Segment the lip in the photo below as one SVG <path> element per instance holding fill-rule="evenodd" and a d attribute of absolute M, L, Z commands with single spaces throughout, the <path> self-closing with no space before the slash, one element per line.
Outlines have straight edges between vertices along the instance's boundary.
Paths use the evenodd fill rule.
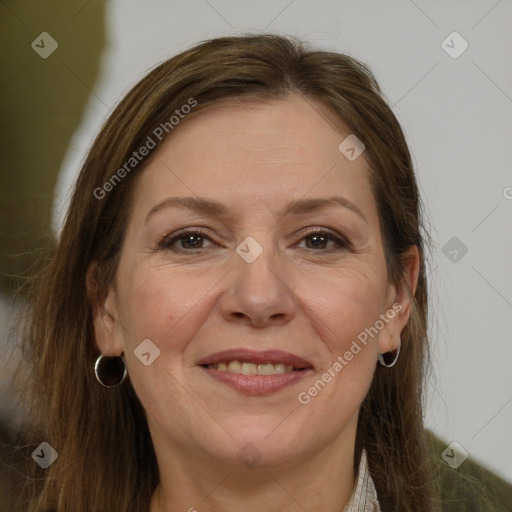
<path fill-rule="evenodd" d="M 219 352 L 209 355 L 196 363 L 202 366 L 211 364 L 215 364 L 237 360 L 244 362 L 259 364 L 269 363 L 291 365 L 298 369 L 314 368 L 312 364 L 304 359 L 294 354 L 286 352 L 274 350 L 258 351 L 243 349 L 231 349 Z"/>
<path fill-rule="evenodd" d="M 300 381 L 313 371 L 313 365 L 304 359 L 291 353 L 273 350 L 263 351 L 255 351 L 244 349 L 233 349 L 219 352 L 208 356 L 200 360 L 197 364 L 204 372 L 217 381 L 224 384 L 245 395 L 256 396 L 266 395 L 277 392 Z M 220 371 L 206 366 L 234 360 L 258 364 L 268 363 L 289 365 L 294 366 L 295 370 L 289 373 L 269 375 L 251 375 L 237 374 L 225 371 Z"/>

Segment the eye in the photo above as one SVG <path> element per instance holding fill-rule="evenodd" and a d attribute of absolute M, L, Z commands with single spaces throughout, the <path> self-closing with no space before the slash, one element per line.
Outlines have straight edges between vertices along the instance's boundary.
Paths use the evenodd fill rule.
<path fill-rule="evenodd" d="M 158 249 L 163 250 L 167 250 L 176 253 L 187 253 L 198 252 L 218 245 L 214 243 L 205 231 L 199 229 L 195 229 L 166 235 L 158 244 Z M 324 229 L 314 229 L 303 235 L 297 246 L 304 249 L 320 252 L 330 252 L 347 249 L 351 246 L 343 237 L 334 234 Z M 301 247 L 302 242 L 305 242 L 305 246 Z"/>
<path fill-rule="evenodd" d="M 208 248 L 208 246 L 205 247 L 205 243 L 211 244 L 211 247 L 217 245 L 213 243 L 205 232 L 196 229 L 196 230 L 187 231 L 176 234 L 167 235 L 158 243 L 158 248 L 164 250 L 169 250 L 176 253 L 193 252 Z"/>
<path fill-rule="evenodd" d="M 324 252 L 329 252 L 348 248 L 350 244 L 342 237 L 333 234 L 322 229 L 316 229 L 310 231 L 304 235 L 298 245 L 299 246 L 304 240 L 306 244 L 306 249 L 317 250 L 324 250 Z"/>

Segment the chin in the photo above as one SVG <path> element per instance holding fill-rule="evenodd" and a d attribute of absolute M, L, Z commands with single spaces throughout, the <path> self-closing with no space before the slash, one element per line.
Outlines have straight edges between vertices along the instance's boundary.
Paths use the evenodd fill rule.
<path fill-rule="evenodd" d="M 279 418 L 273 416 L 267 417 L 248 417 L 243 421 L 224 425 L 229 434 L 223 431 L 222 439 L 215 440 L 210 437 L 211 444 L 203 449 L 216 459 L 239 468 L 247 468 L 268 469 L 296 462 L 308 446 L 303 434 L 295 428 L 283 428 L 283 423 L 286 423 L 286 414 Z M 311 448 L 312 452 L 317 450 L 316 446 Z"/>

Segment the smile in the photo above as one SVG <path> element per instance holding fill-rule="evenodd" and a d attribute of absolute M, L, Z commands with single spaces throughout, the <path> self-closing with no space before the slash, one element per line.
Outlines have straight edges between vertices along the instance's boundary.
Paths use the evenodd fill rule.
<path fill-rule="evenodd" d="M 226 385 L 239 392 L 246 395 L 264 395 L 276 392 L 298 382 L 313 371 L 313 366 L 305 360 L 293 354 L 277 351 L 266 351 L 260 352 L 243 349 L 218 352 L 201 360 L 197 363 L 210 377 L 221 383 Z"/>

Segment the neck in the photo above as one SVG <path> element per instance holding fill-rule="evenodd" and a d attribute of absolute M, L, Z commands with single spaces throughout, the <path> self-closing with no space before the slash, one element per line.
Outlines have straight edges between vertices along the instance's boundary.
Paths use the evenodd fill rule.
<path fill-rule="evenodd" d="M 210 463 L 195 461 L 190 456 L 180 464 L 181 456 L 167 457 L 164 462 L 163 454 L 156 454 L 159 460 L 160 482 L 152 497 L 150 512 L 169 512 L 173 511 L 194 512 L 258 512 L 262 510 L 274 512 L 340 512 L 349 500 L 355 484 L 354 465 L 354 450 L 355 430 L 348 435 L 342 435 L 321 451 L 312 456 L 298 457 L 284 465 L 247 468 L 242 468 L 238 465 L 221 463 L 217 460 Z"/>

